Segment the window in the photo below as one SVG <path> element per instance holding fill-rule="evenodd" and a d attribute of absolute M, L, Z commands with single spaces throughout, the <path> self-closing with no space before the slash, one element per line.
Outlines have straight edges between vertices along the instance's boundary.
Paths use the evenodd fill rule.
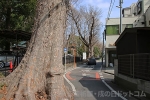
<path fill-rule="evenodd" d="M 107 25 L 106 28 L 106 35 L 118 35 L 119 33 L 119 25 Z"/>
<path fill-rule="evenodd" d="M 126 24 L 126 28 L 133 28 L 133 25 L 131 24 Z"/>
<path fill-rule="evenodd" d="M 140 1 L 137 5 L 137 13 L 140 14 L 142 10 L 142 1 Z"/>
<path fill-rule="evenodd" d="M 146 23 L 144 22 L 140 22 L 143 24 L 142 25 Z"/>

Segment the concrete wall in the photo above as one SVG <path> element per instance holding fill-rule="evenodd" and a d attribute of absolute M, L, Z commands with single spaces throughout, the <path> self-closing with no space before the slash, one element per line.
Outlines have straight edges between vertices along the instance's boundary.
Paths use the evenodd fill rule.
<path fill-rule="evenodd" d="M 129 77 L 126 76 L 121 74 L 117 74 L 119 75 L 115 75 L 115 83 L 120 85 L 129 90 L 133 91 L 137 91 L 138 90 L 142 91 L 146 93 L 146 98 L 149 98 L 150 100 L 150 82 L 148 81 L 143 80 L 139 79 L 136 79 Z"/>
<path fill-rule="evenodd" d="M 150 99 L 150 81 L 142 80 L 143 79 L 138 79 L 126 76 L 118 73 L 118 61 L 119 60 L 115 59 L 114 68 L 115 69 L 114 72 L 115 79 L 115 83 L 120 85 L 127 89 L 132 90 L 130 91 L 135 91 L 139 90 L 145 92 L 146 93 L 146 97 Z"/>

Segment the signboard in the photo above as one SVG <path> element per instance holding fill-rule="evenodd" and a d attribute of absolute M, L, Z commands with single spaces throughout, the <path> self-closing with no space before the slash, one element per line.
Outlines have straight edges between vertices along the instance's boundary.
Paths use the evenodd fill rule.
<path fill-rule="evenodd" d="M 86 52 L 83 52 L 83 60 L 86 60 Z"/>
<path fill-rule="evenodd" d="M 64 48 L 64 53 L 67 53 L 67 48 Z"/>

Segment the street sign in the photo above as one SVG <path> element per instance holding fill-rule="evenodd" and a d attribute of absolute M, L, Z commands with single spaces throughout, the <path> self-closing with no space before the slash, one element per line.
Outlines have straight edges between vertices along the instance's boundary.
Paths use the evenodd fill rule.
<path fill-rule="evenodd" d="M 83 52 L 83 59 L 86 60 L 86 52 Z"/>
<path fill-rule="evenodd" d="M 66 71 L 66 58 L 67 48 L 64 48 L 65 58 L 65 73 Z"/>
<path fill-rule="evenodd" d="M 64 48 L 64 53 L 67 53 L 67 48 Z"/>

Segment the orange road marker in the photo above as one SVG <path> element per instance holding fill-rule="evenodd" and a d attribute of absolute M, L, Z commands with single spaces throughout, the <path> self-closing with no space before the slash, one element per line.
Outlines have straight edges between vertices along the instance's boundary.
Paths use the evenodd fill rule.
<path fill-rule="evenodd" d="M 76 80 L 74 79 L 70 76 L 70 72 L 69 71 L 66 75 L 67 79 L 72 80 Z"/>
<path fill-rule="evenodd" d="M 10 62 L 10 70 L 11 68 L 10 72 L 14 71 L 13 70 L 13 65 L 11 60 Z"/>
<path fill-rule="evenodd" d="M 100 80 L 100 76 L 98 72 L 95 73 L 96 80 Z"/>

